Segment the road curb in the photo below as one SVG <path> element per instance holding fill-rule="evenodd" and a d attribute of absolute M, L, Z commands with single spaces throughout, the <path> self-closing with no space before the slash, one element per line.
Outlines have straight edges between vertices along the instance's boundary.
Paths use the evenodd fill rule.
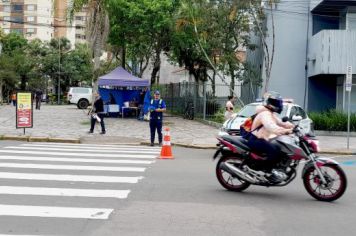
<path fill-rule="evenodd" d="M 52 142 L 65 143 L 74 143 L 78 144 L 82 143 L 80 141 L 80 139 L 73 139 L 57 138 L 48 138 L 48 142 Z"/>
<path fill-rule="evenodd" d="M 77 144 L 81 143 L 79 139 L 54 138 L 46 137 L 41 137 L 23 136 L 16 136 L 6 135 L 2 135 L 1 137 L 0 135 L 0 140 L 16 141 L 35 142 L 49 142 L 68 143 L 77 143 Z"/>
<path fill-rule="evenodd" d="M 17 136 L 7 135 L 3 135 L 1 139 L 2 140 L 18 141 L 24 141 L 28 142 L 30 136 Z"/>
<path fill-rule="evenodd" d="M 201 149 L 216 149 L 216 145 L 212 146 L 213 145 L 200 146 L 202 145 L 185 144 L 181 143 L 171 143 L 172 146 L 182 147 L 186 148 Z M 150 142 L 141 142 L 140 144 L 142 145 L 149 146 L 150 144 Z"/>
<path fill-rule="evenodd" d="M 48 139 L 50 138 L 46 137 L 29 137 L 28 142 L 48 142 Z"/>
<path fill-rule="evenodd" d="M 319 154 L 329 154 L 344 155 L 356 155 L 356 152 L 355 151 L 339 150 L 341 151 L 335 150 L 327 150 L 319 152 Z"/>

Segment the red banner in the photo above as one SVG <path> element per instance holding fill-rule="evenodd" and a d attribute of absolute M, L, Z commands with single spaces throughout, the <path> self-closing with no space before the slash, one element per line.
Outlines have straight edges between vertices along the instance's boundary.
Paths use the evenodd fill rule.
<path fill-rule="evenodd" d="M 17 93 L 17 97 L 16 116 L 16 128 L 32 128 L 33 126 L 33 118 L 32 101 L 32 97 L 31 93 Z"/>

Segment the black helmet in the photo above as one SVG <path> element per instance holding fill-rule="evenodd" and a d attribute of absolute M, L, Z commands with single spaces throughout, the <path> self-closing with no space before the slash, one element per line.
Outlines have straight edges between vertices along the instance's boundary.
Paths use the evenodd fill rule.
<path fill-rule="evenodd" d="M 280 114 L 282 112 L 283 108 L 283 100 L 280 94 L 275 92 L 268 92 L 265 96 L 263 105 L 267 108 L 273 112 L 279 113 Z"/>

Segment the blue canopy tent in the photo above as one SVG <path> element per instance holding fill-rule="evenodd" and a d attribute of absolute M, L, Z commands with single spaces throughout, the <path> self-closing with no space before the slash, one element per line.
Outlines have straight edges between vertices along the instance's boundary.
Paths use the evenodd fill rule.
<path fill-rule="evenodd" d="M 142 79 L 134 76 L 121 67 L 117 67 L 116 69 L 109 73 L 103 76 L 99 77 L 98 86 L 99 84 L 99 92 L 102 98 L 106 104 L 117 104 L 121 109 L 124 105 L 124 102 L 130 102 L 134 101 L 138 102 L 140 93 L 144 88 L 148 88 L 150 85 L 150 80 L 146 79 Z"/>

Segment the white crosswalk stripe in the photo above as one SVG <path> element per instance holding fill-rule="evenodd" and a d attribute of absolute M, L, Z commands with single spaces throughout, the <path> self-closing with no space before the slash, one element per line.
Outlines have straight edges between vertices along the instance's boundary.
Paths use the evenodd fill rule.
<path fill-rule="evenodd" d="M 128 158 L 134 158 L 153 159 L 157 157 L 158 156 L 152 155 L 145 155 L 119 154 L 103 154 L 98 151 L 98 153 L 78 153 L 60 152 L 56 151 L 52 152 L 36 151 L 6 150 L 0 150 L 0 153 L 4 153 L 25 154 L 47 155 L 56 156 L 71 156 L 90 157 L 102 157 L 121 158 L 123 157 Z"/>
<path fill-rule="evenodd" d="M 155 163 L 155 160 L 161 149 L 148 147 L 121 145 L 74 144 L 46 143 L 27 143 L 19 146 L 10 146 L 0 149 L 0 196 L 2 200 L 0 206 L 0 217 L 29 217 L 75 219 L 89 219 L 104 220 L 109 218 L 115 206 L 111 205 L 113 200 L 120 201 L 127 199 L 131 191 L 129 187 L 145 178 L 142 175 L 151 164 Z M 70 202 L 65 200 L 60 206 L 55 204 L 59 201 L 53 201 L 53 206 L 48 206 L 48 201 L 41 206 L 41 196 L 54 198 L 71 198 Z M 36 203 L 24 201 L 17 202 L 17 199 L 10 196 L 22 196 L 27 200 L 26 196 L 36 196 Z M 89 207 L 85 199 L 97 199 L 102 199 L 100 207 L 96 208 L 92 201 Z M 41 232 L 29 232 L 21 235 L 41 236 Z M 11 231 L 2 231 L 3 226 L 0 221 L 0 236 Z"/>
<path fill-rule="evenodd" d="M 82 197 L 87 197 L 106 198 L 104 197 L 111 198 L 115 198 L 122 199 L 126 198 L 130 192 L 130 190 L 103 190 L 83 189 L 79 189 L 57 188 L 50 188 L 28 187 L 20 187 L 4 186 L 0 186 L 0 194 L 19 195 L 32 195 L 55 196 L 59 196 Z"/>
<path fill-rule="evenodd" d="M 88 166 L 68 165 L 59 165 L 39 164 L 29 164 L 9 163 L 0 163 L 0 167 L 7 168 L 19 168 L 40 169 L 46 169 L 67 170 L 86 170 L 101 171 L 105 171 L 126 172 L 144 172 L 146 168 L 134 167 L 118 167 L 98 166 Z"/>
<path fill-rule="evenodd" d="M 58 162 L 67 162 L 94 163 L 98 163 L 119 164 L 145 164 L 145 165 L 154 163 L 154 161 L 138 160 L 124 160 L 104 159 L 95 159 L 75 158 L 65 158 L 45 157 L 38 157 L 18 156 L 1 156 L 0 154 L 0 159 L 7 160 L 14 160 L 33 161 L 37 161 Z"/>
<path fill-rule="evenodd" d="M 107 146 L 107 147 L 103 145 L 97 146 L 99 145 L 89 145 L 79 144 L 81 145 L 75 144 L 60 144 L 56 143 L 42 144 L 41 143 L 37 144 L 38 143 L 28 144 L 26 143 L 21 145 L 21 147 L 37 147 L 58 148 L 68 148 L 85 149 L 104 150 L 117 150 L 122 151 L 127 150 L 144 151 L 142 152 L 147 151 L 152 152 L 152 151 L 156 152 L 161 150 L 161 148 L 150 147 L 132 146 L 119 146 L 121 145 L 113 146 Z"/>
<path fill-rule="evenodd" d="M 114 209 L 96 208 L 83 208 L 61 207 L 57 207 L 35 206 L 13 205 L 0 205 L 0 216 L 15 216 L 22 215 L 20 216 L 41 217 L 45 217 L 68 218 L 73 218 L 94 219 L 107 219 L 113 210 Z"/>
<path fill-rule="evenodd" d="M 86 149 L 78 148 L 65 148 L 58 146 L 60 147 L 31 147 L 25 146 L 21 147 L 12 146 L 8 147 L 5 147 L 5 149 L 14 149 L 21 150 L 19 149 L 26 150 L 39 150 L 52 151 L 79 152 L 92 152 L 96 151 L 102 153 L 128 153 L 145 154 L 154 154 L 158 153 L 156 151 L 144 150 L 124 150 L 126 149 L 118 150 L 111 150 L 104 149 L 106 150 L 101 150 L 97 148 L 84 148 Z"/>

